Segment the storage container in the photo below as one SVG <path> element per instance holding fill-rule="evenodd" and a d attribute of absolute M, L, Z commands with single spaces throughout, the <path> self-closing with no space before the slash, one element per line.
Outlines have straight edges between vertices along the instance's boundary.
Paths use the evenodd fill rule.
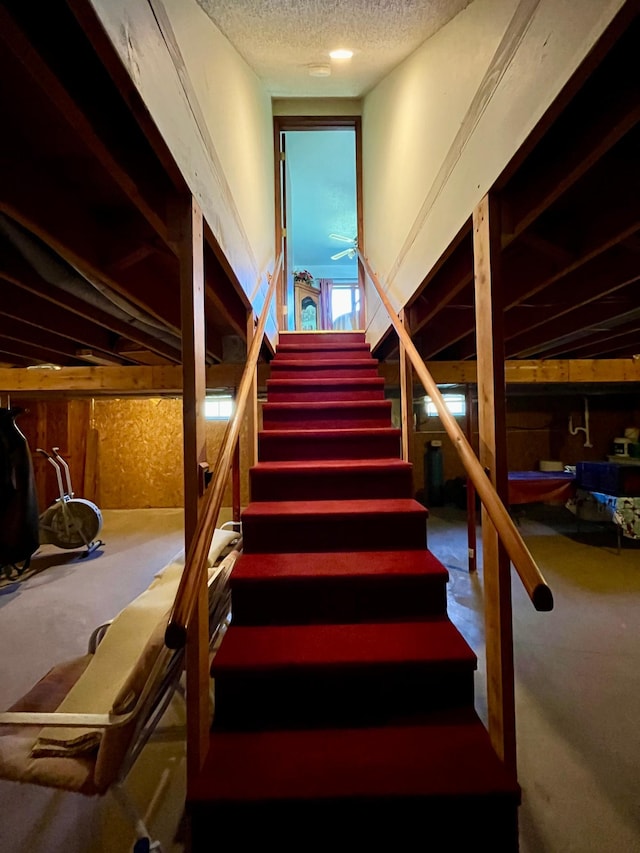
<path fill-rule="evenodd" d="M 576 487 L 590 491 L 599 492 L 618 497 L 640 497 L 640 465 L 611 462 L 578 462 L 576 468 Z"/>
<path fill-rule="evenodd" d="M 444 503 L 444 474 L 443 465 L 442 442 L 438 440 L 433 440 L 429 442 L 429 447 L 424 457 L 425 473 L 425 481 L 428 504 L 430 506 L 442 506 Z"/>

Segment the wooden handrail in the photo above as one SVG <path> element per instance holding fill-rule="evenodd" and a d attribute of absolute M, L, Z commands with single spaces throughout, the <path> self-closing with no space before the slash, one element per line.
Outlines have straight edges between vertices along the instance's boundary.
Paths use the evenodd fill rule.
<path fill-rule="evenodd" d="M 375 273 L 361 251 L 356 251 L 386 310 L 420 380 L 435 406 L 444 427 L 459 455 L 467 473 L 473 483 L 502 542 L 536 610 L 549 611 L 553 609 L 553 596 L 551 591 L 502 501 L 454 417 L 449 411 L 435 382 L 394 310 Z"/>
<path fill-rule="evenodd" d="M 282 253 L 278 258 L 248 354 L 246 364 L 238 390 L 234 412 L 227 425 L 220 452 L 217 458 L 210 485 L 205 493 L 204 502 L 187 556 L 184 569 L 169 618 L 165 636 L 165 645 L 174 650 L 185 645 L 187 637 L 187 627 L 194 611 L 199 591 L 206 575 L 208 555 L 221 506 L 247 402 L 256 368 L 269 310 L 281 272 L 283 260 Z"/>

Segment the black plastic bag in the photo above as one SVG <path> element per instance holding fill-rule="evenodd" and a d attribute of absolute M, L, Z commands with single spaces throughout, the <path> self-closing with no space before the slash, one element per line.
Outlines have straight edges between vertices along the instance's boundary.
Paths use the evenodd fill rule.
<path fill-rule="evenodd" d="M 32 556 L 39 547 L 39 513 L 32 458 L 26 438 L 17 425 L 15 420 L 24 410 L 17 408 L 0 408 L 0 567 L 11 566 L 15 567 L 17 563 L 24 563 L 22 570 L 28 567 Z"/>

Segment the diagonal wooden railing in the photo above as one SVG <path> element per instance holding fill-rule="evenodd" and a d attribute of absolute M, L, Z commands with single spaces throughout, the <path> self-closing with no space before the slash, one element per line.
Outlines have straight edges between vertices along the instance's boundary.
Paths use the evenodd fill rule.
<path fill-rule="evenodd" d="M 193 622 L 207 615 L 198 613 L 199 604 L 206 593 L 208 555 L 229 478 L 250 393 L 253 386 L 267 321 L 278 283 L 282 274 L 283 258 L 280 254 L 274 269 L 247 356 L 245 367 L 236 395 L 233 415 L 228 422 L 209 486 L 206 490 L 193 537 L 188 549 L 183 572 L 165 632 L 165 645 L 172 649 L 178 649 L 188 643 L 208 644 L 208 636 L 190 628 Z M 209 681 L 207 648 L 187 656 L 187 715 L 188 773 L 197 772 L 205 759 L 208 742 L 208 690 L 189 691 L 189 683 L 207 685 Z M 190 679 L 189 666 L 195 666 L 203 671 L 191 675 L 200 676 Z"/>
<path fill-rule="evenodd" d="M 233 415 L 228 421 L 221 447 L 204 500 L 193 539 L 188 551 L 184 570 L 169 619 L 165 639 L 168 648 L 179 648 L 186 643 L 188 622 L 193 613 L 199 589 L 204 582 L 206 575 L 207 559 L 232 464 L 234 451 L 238 440 L 247 402 L 257 365 L 268 315 L 282 265 L 282 255 L 276 264 L 248 354 L 243 374 L 236 395 Z"/>
<path fill-rule="evenodd" d="M 431 375 L 392 306 L 377 277 L 366 258 L 358 251 L 359 256 L 365 269 L 390 317 L 391 321 L 419 379 L 434 404 L 443 425 L 459 455 L 464 467 L 500 536 L 506 550 L 536 610 L 549 612 L 553 607 L 553 597 L 550 589 L 527 547 L 510 515 L 455 418 L 449 411 L 435 381 Z"/>
<path fill-rule="evenodd" d="M 443 426 L 458 453 L 467 474 L 480 498 L 498 537 L 536 610 L 549 612 L 553 607 L 553 595 L 499 495 L 453 415 L 449 411 L 436 383 L 418 352 L 368 260 L 359 248 L 358 255 L 363 268 L 374 287 L 397 333 L 401 347 L 401 363 L 406 354 L 418 378 L 435 406 Z M 515 713 L 512 701 L 514 673 L 512 640 L 509 632 L 511 646 L 505 656 L 502 631 L 496 631 L 495 654 L 487 655 L 487 674 L 490 736 L 499 754 L 515 773 Z M 495 622 L 512 623 L 510 597 L 506 614 L 503 601 L 485 600 L 485 614 L 498 614 L 498 620 L 486 619 L 488 631 L 496 627 Z M 485 585 L 485 594 L 490 597 L 495 591 L 493 585 Z M 410 383 L 402 383 L 401 394 L 406 393 Z M 511 661 L 510 665 L 504 666 L 504 660 Z"/>
<path fill-rule="evenodd" d="M 206 589 L 207 558 L 237 446 L 249 395 L 254 382 L 259 354 L 271 305 L 282 271 L 282 255 L 275 267 L 250 347 L 244 372 L 239 386 L 234 414 L 228 424 L 209 488 L 207 489 L 192 542 L 188 550 L 185 567 L 165 635 L 165 644 L 173 649 L 205 641 L 190 626 L 201 618 L 198 608 Z M 359 259 L 374 287 L 398 335 L 403 351 L 437 410 L 442 423 L 459 455 L 466 472 L 474 486 L 509 558 L 522 582 L 535 608 L 541 612 L 553 609 L 553 595 L 495 488 L 453 415 L 449 411 L 438 388 L 365 256 L 358 250 Z M 188 774 L 199 770 L 206 756 L 209 723 L 208 710 L 203 694 L 208 695 L 206 689 L 200 689 L 187 696 L 187 712 Z M 204 654 L 187 655 L 188 676 L 190 666 L 202 670 L 194 681 L 205 687 L 208 682 L 208 656 Z M 490 663 L 487 659 L 487 679 L 495 681 L 513 677 L 513 673 L 492 673 Z M 489 719 L 490 733 L 492 724 L 490 712 Z"/>

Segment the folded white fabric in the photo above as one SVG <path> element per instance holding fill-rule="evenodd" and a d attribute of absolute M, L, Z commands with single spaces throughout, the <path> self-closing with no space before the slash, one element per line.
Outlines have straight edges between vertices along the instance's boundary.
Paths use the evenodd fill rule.
<path fill-rule="evenodd" d="M 184 551 L 157 573 L 149 588 L 128 605 L 114 618 L 85 671 L 58 707 L 56 712 L 109 714 L 113 709 L 113 704 L 123 685 L 142 660 L 149 667 L 149 657 L 143 653 L 153 635 L 157 632 L 160 621 L 166 622 L 175 597 L 184 566 Z M 66 756 L 79 754 L 96 749 L 103 733 L 101 729 L 51 726 L 42 729 L 32 749 L 32 756 Z M 222 552 L 238 535 L 236 531 L 215 529 L 208 560 L 210 568 Z"/>

